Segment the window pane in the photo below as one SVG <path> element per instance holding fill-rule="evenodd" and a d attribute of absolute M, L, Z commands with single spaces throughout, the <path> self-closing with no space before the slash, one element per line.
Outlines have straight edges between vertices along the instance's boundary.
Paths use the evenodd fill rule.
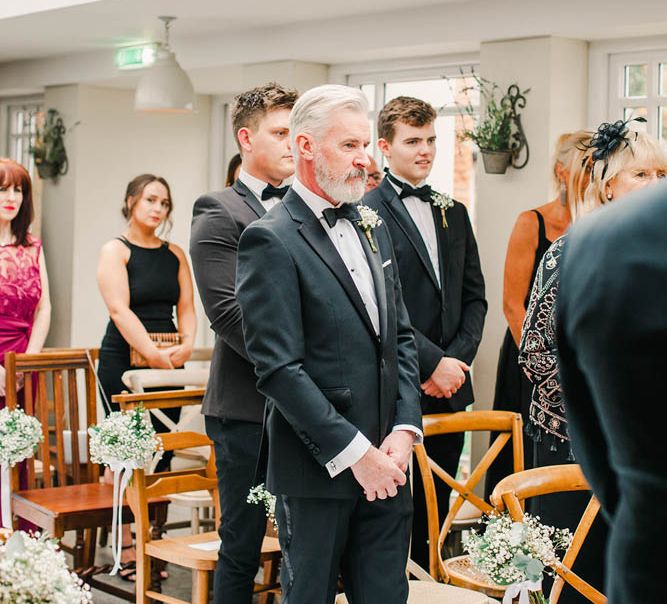
<path fill-rule="evenodd" d="M 369 109 L 373 112 L 375 105 L 375 84 L 365 84 L 361 86 L 361 90 L 365 95 L 367 99 L 369 105 Z"/>
<path fill-rule="evenodd" d="M 624 120 L 626 120 L 637 117 L 643 117 L 648 120 L 648 111 L 647 107 L 625 107 L 624 110 Z M 636 123 L 633 127 L 638 130 L 647 130 L 647 123 Z"/>
<path fill-rule="evenodd" d="M 659 107 L 659 120 L 658 132 L 659 136 L 662 140 L 667 142 L 667 107 Z"/>
<path fill-rule="evenodd" d="M 454 99 L 452 92 L 446 80 L 442 79 L 428 80 L 404 82 L 387 82 L 385 89 L 385 103 L 399 96 L 405 96 L 416 97 L 433 105 L 436 109 L 448 104 L 452 104 Z"/>
<path fill-rule="evenodd" d="M 640 64 L 638 65 L 625 65 L 625 88 L 624 96 L 630 98 L 644 97 L 647 96 L 648 87 L 647 83 L 648 73 L 648 64 Z"/>
<path fill-rule="evenodd" d="M 660 73 L 660 94 L 663 96 L 667 96 L 667 63 L 661 63 L 659 67 Z"/>

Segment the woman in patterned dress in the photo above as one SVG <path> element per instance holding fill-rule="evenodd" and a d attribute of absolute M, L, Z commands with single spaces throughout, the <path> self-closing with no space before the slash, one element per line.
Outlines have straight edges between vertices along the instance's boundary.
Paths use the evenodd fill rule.
<path fill-rule="evenodd" d="M 562 396 L 555 338 L 555 305 L 559 287 L 560 258 L 568 237 L 566 233 L 550 246 L 539 264 L 525 316 L 519 348 L 519 361 L 533 386 L 530 407 L 530 415 L 534 468 L 574 462 L 567 431 L 566 402 Z M 601 205 L 623 197 L 664 177 L 667 169 L 667 153 L 655 138 L 643 132 L 631 132 L 627 127 L 627 122 L 617 122 L 611 132 L 609 124 L 603 124 L 591 141 L 586 157 L 591 170 L 591 179 L 582 201 L 572 214 L 572 221 Z M 571 492 L 532 499 L 531 513 L 539 515 L 544 524 L 575 530 L 590 497 L 588 492 Z M 604 586 L 604 553 L 607 529 L 602 517 L 598 516 L 573 569 L 584 579 L 601 591 Z M 559 602 L 563 604 L 588 601 L 566 586 Z"/>
<path fill-rule="evenodd" d="M 29 174 L 23 166 L 10 159 L 0 158 L 0 409 L 5 407 L 6 375 L 4 365 L 5 354 L 10 351 L 20 353 L 37 353 L 41 351 L 49 329 L 51 309 L 49 297 L 48 281 L 41 241 L 30 234 L 29 229 L 34 216 L 31 181 Z M 27 485 L 24 462 L 19 467 L 19 478 L 21 487 Z M 21 374 L 17 384 L 19 406 L 23 403 L 22 378 Z M 18 527 L 24 531 L 38 528 L 22 519 Z"/>

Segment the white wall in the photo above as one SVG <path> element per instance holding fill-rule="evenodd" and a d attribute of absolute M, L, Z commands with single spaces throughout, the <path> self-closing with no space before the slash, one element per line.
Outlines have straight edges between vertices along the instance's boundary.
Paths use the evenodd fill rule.
<path fill-rule="evenodd" d="M 502 291 L 505 255 L 510 232 L 519 212 L 544 204 L 555 197 L 551 184 L 551 159 L 556 139 L 561 133 L 586 127 L 587 99 L 587 43 L 583 41 L 548 37 L 482 44 L 480 58 L 481 76 L 498 83 L 503 89 L 516 81 L 522 89 L 531 88 L 526 97 L 528 106 L 520 113 L 530 148 L 530 161 L 522 171 L 509 168 L 505 175 L 486 175 L 479 161 L 477 180 L 477 236 L 489 303 L 483 339 L 475 363 L 476 409 L 484 409 L 492 407 L 499 349 L 507 326 L 502 310 Z M 486 450 L 486 435 L 483 441 L 473 442 L 475 453 Z"/>
<path fill-rule="evenodd" d="M 173 230 L 170 239 L 187 250 L 191 210 L 194 200 L 208 188 L 210 98 L 203 96 L 197 98 L 198 112 L 191 115 L 135 113 L 133 109 L 133 91 L 85 86 L 69 86 L 46 90 L 45 107 L 57 107 L 64 115 L 66 124 L 81 122 L 66 139 L 71 171 L 57 184 L 46 185 L 44 195 L 45 220 L 43 226 L 46 250 L 53 288 L 54 315 L 48 345 L 98 346 L 107 320 L 107 313 L 97 289 L 95 275 L 98 253 L 102 243 L 122 233 L 124 222 L 120 212 L 126 185 L 137 174 L 149 172 L 164 176 L 170 184 L 175 205 Z"/>

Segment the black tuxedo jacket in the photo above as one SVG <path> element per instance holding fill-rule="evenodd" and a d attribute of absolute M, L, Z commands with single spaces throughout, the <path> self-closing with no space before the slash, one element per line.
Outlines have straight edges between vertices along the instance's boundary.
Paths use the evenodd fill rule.
<path fill-rule="evenodd" d="M 267 429 L 269 437 L 268 486 L 273 493 L 304 497 L 357 497 L 362 491 L 349 469 L 332 479 L 324 466 L 349 444 L 359 430 L 377 447 L 396 424 L 406 424 L 421 428 L 417 359 L 414 336 L 402 299 L 392 247 L 385 227 L 379 226 L 372 231 L 378 250 L 374 254 L 362 230 L 357 230 L 373 276 L 379 311 L 380 335 L 376 335 L 361 298 L 345 266 L 319 219 L 292 189 L 281 203 L 245 230 L 240 240 L 237 273 L 237 296 L 243 312 L 244 333 L 249 356 L 255 364 L 259 390 L 268 397 Z"/>
<path fill-rule="evenodd" d="M 255 195 L 238 179 L 233 185 L 221 191 L 202 196 L 195 202 L 191 229 L 190 251 L 196 283 L 206 314 L 216 335 L 210 371 L 210 376 L 201 411 L 206 415 L 231 419 L 262 423 L 266 398 L 257 391 L 254 368 L 248 357 L 243 339 L 241 313 L 235 294 L 236 263 L 239 239 L 245 227 L 267 213 Z"/>
<path fill-rule="evenodd" d="M 612 526 L 607 555 L 607 594 L 610 604 L 634 604 L 664 601 L 664 587 L 660 581 L 666 560 L 661 537 L 667 530 L 667 485 L 665 425 L 667 421 L 666 398 L 663 375 L 667 366 L 667 185 L 661 185 L 605 207 L 575 225 L 570 232 L 561 261 L 561 278 L 557 304 L 557 340 L 569 431 L 574 451 Z"/>
<path fill-rule="evenodd" d="M 421 381 L 428 379 L 442 357 L 455 357 L 469 364 L 474 360 L 481 338 L 487 307 L 484 284 L 477 246 L 465 206 L 457 201 L 446 213 L 448 228 L 443 228 L 440 210 L 432 207 L 438 241 L 441 288 L 439 286 L 423 240 L 409 213 L 389 180 L 385 178 L 379 186 L 364 197 L 364 203 L 377 210 L 389 230 L 394 247 L 405 302 L 411 322 L 415 330 Z M 463 387 L 450 399 L 436 399 L 423 394 L 422 403 L 424 413 L 432 413 L 462 409 L 475 400 L 471 380 L 468 374 Z"/>

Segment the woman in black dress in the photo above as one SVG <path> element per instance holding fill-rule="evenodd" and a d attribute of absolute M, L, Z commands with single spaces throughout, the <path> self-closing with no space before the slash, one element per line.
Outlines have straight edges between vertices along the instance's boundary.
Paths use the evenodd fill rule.
<path fill-rule="evenodd" d="M 559 190 L 558 198 L 535 209 L 523 212 L 518 217 L 509 241 L 505 264 L 503 306 L 508 325 L 499 356 L 493 410 L 520 412 L 527 427 L 532 386 L 519 367 L 517 346 L 521 335 L 521 327 L 538 264 L 553 241 L 562 235 L 570 224 L 570 208 L 580 200 L 587 182 L 587 177 L 581 163 L 585 149 L 584 144 L 590 140 L 591 133 L 583 130 L 561 135 L 556 146 L 553 169 L 554 182 Z M 487 502 L 496 484 L 502 479 L 513 472 L 511 448 L 505 448 L 486 474 L 485 493 Z M 524 469 L 532 468 L 532 446 L 524 446 Z M 491 443 L 498 434 L 491 433 Z"/>
<path fill-rule="evenodd" d="M 574 462 L 567 429 L 566 402 L 562 396 L 555 337 L 556 301 L 560 283 L 561 255 L 567 239 L 567 233 L 550 246 L 539 265 L 526 312 L 519 349 L 519 362 L 531 384 L 531 396 L 529 418 L 533 440 L 527 444 L 533 453 L 534 468 Z M 606 134 L 609 124 L 603 124 L 598 131 L 602 136 L 594 137 L 585 159 L 587 167 L 591 169 L 591 178 L 582 201 L 572 213 L 573 220 L 603 204 L 623 197 L 632 191 L 653 183 L 664 177 L 667 166 L 667 155 L 656 139 L 643 132 L 630 132 L 626 125 L 615 133 Z M 590 492 L 570 492 L 531 499 L 531 513 L 540 516 L 542 523 L 560 528 L 575 529 L 590 498 Z M 574 565 L 574 571 L 599 590 L 604 590 L 604 552 L 606 547 L 607 525 L 599 514 Z M 558 603 L 563 604 L 584 603 L 588 601 L 566 585 Z M 608 149 L 608 142 L 617 138 L 616 145 Z M 592 155 L 600 149 L 600 154 Z"/>
<path fill-rule="evenodd" d="M 97 274 L 99 288 L 109 311 L 110 319 L 100 348 L 98 372 L 101 387 L 112 410 L 118 410 L 110 398 L 126 389 L 121 379 L 124 372 L 132 368 L 130 362 L 130 344 L 144 357 L 151 368 L 172 368 L 184 366 L 192 351 L 196 326 L 193 296 L 193 287 L 188 263 L 182 248 L 159 237 L 168 225 L 173 206 L 169 186 L 165 179 L 151 174 L 142 174 L 128 183 L 122 212 L 128 223 L 123 235 L 108 242 L 102 247 Z M 159 349 L 149 337 L 149 333 L 179 333 L 181 342 L 169 348 Z M 128 525 L 124 529 L 124 562 L 132 562 L 133 552 L 129 551 L 131 538 Z M 133 567 L 130 563 L 119 575 L 130 581 L 133 577 Z M 165 410 L 170 418 L 177 421 L 181 409 Z M 154 426 L 158 432 L 169 431 L 151 415 Z M 164 469 L 170 459 L 164 456 L 157 468 Z M 178 327 L 174 324 L 173 315 L 175 306 Z M 105 479 L 112 481 L 112 477 L 107 468 Z"/>

